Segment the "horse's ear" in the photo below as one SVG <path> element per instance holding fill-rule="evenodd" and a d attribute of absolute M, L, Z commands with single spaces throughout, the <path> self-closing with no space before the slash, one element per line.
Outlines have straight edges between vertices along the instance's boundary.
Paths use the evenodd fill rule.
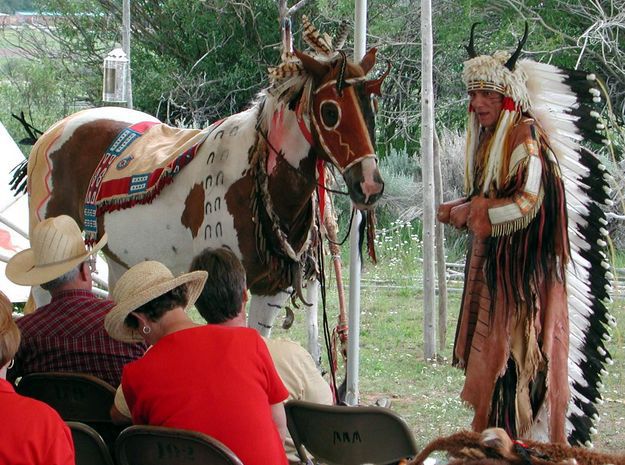
<path fill-rule="evenodd" d="M 365 55 L 361 61 L 360 64 L 363 70 L 365 75 L 372 69 L 376 62 L 376 58 L 377 48 L 373 47 Z"/>
<path fill-rule="evenodd" d="M 365 91 L 370 94 L 375 94 L 381 97 L 381 86 L 384 80 L 388 75 L 391 69 L 391 65 L 389 61 L 387 61 L 387 68 L 385 72 L 378 78 L 374 80 L 370 80 L 365 82 Z"/>
<path fill-rule="evenodd" d="M 296 49 L 294 49 L 294 53 L 301 62 L 305 70 L 315 78 L 320 79 L 329 73 L 330 69 L 328 65 L 319 62 L 312 57 L 307 54 Z"/>

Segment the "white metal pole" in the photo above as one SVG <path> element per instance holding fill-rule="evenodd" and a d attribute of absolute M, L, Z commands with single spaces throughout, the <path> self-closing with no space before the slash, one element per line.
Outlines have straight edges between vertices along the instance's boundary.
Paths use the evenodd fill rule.
<path fill-rule="evenodd" d="M 126 83 L 127 81 L 126 90 L 126 96 L 127 108 L 133 109 L 132 83 L 131 72 L 132 65 L 130 45 L 131 36 L 130 19 L 130 0 L 123 0 L 123 5 L 122 20 L 123 24 L 122 41 L 122 48 L 128 60 Z"/>
<path fill-rule="evenodd" d="M 359 253 L 358 236 L 359 227 L 362 220 L 362 216 L 359 210 L 356 210 L 351 224 L 350 241 L 350 273 L 348 319 L 349 334 L 348 339 L 347 359 L 346 405 L 358 405 L 359 399 L 359 347 L 360 325 L 360 294 L 361 262 Z M 355 7 L 354 61 L 360 61 L 366 52 L 366 34 L 367 0 L 356 0 Z"/>

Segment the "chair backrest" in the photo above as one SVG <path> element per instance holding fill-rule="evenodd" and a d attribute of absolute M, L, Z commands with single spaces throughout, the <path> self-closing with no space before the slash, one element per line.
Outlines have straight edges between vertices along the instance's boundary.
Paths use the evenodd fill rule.
<path fill-rule="evenodd" d="M 67 424 L 71 431 L 74 443 L 75 453 L 75 465 L 115 465 L 108 448 L 103 439 L 94 429 L 84 423 L 67 421 Z"/>
<path fill-rule="evenodd" d="M 16 386 L 16 392 L 22 395 L 34 398 L 51 405 L 65 421 L 77 421 L 86 423 L 101 422 L 111 422 L 110 409 L 114 401 L 115 389 L 103 380 L 90 375 L 78 373 L 70 373 L 51 372 L 47 373 L 34 373 L 25 375 Z"/>
<path fill-rule="evenodd" d="M 136 425 L 127 428 L 121 432 L 116 442 L 116 456 L 119 465 L 243 465 L 241 461 L 227 446 L 215 439 L 205 434 L 192 431 L 156 426 Z"/>
<path fill-rule="evenodd" d="M 291 399 L 285 405 L 288 428 L 301 460 L 307 462 L 306 452 L 303 447 L 318 460 L 325 463 L 338 465 L 387 464 L 396 462 L 402 459 L 415 456 L 417 452 L 417 447 L 411 430 L 402 418 L 387 408 L 379 407 L 363 407 L 329 406 Z"/>
<path fill-rule="evenodd" d="M 46 373 L 34 373 L 25 375 L 16 386 L 16 392 L 22 395 L 34 398 L 44 402 L 53 407 L 65 421 L 75 421 L 87 424 L 93 428 L 100 434 L 112 452 L 115 440 L 123 428 L 112 423 L 110 411 L 115 395 L 115 389 L 108 383 L 94 376 L 80 373 L 48 372 Z"/>

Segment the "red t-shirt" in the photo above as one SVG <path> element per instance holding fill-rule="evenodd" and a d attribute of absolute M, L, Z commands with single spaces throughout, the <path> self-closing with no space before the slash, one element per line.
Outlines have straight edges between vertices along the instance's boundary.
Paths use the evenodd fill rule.
<path fill-rule="evenodd" d="M 53 408 L 40 401 L 19 395 L 14 390 L 11 384 L 4 379 L 0 379 L 0 464 L 21 465 L 75 465 L 73 441 L 70 430 Z"/>
<path fill-rule="evenodd" d="M 265 343 L 254 329 L 205 325 L 199 327 L 178 331 L 162 338 L 140 359 L 125 366 L 122 377 L 122 388 L 135 424 L 145 424 L 178 428 L 203 432 L 223 442 L 247 465 L 272 465 L 287 464 L 285 452 L 271 413 L 271 405 L 284 401 L 289 395 L 276 371 Z"/>

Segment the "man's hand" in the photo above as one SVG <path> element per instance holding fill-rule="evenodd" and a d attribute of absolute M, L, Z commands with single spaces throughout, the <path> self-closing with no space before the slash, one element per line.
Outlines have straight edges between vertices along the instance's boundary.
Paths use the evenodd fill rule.
<path fill-rule="evenodd" d="M 438 221 L 445 224 L 449 224 L 450 222 L 451 211 L 454 207 L 462 204 L 466 202 L 466 198 L 461 198 L 449 202 L 441 203 L 438 208 L 437 217 Z"/>
<path fill-rule="evenodd" d="M 489 205 L 489 199 L 482 197 L 476 197 L 471 200 L 468 217 L 466 220 L 466 225 L 473 233 L 477 238 L 482 239 L 489 237 L 492 233 L 492 227 L 488 213 Z"/>
<path fill-rule="evenodd" d="M 467 225 L 467 219 L 469 215 L 471 202 L 466 202 L 451 209 L 450 216 L 450 224 L 459 229 L 464 229 Z"/>

